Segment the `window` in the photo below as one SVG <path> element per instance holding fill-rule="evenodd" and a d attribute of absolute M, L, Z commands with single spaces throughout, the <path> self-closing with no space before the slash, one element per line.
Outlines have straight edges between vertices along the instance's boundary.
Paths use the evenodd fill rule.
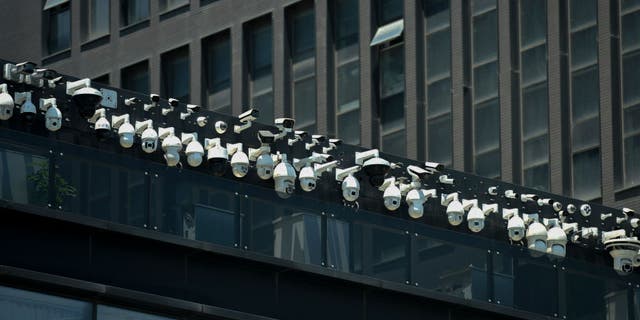
<path fill-rule="evenodd" d="M 472 20 L 472 52 L 471 57 L 473 92 L 472 96 L 473 136 L 473 170 L 476 174 L 487 177 L 499 179 L 501 174 L 500 139 L 500 119 L 498 81 L 498 36 L 497 5 L 496 0 L 473 0 L 471 4 Z"/>
<path fill-rule="evenodd" d="M 427 159 L 449 166 L 452 164 L 451 81 L 451 39 L 450 16 L 450 0 L 423 0 L 426 22 L 426 73 L 427 125 Z"/>
<path fill-rule="evenodd" d="M 520 0 L 519 5 L 519 39 L 520 73 L 520 130 L 522 154 L 522 181 L 523 185 L 545 191 L 549 191 L 549 134 L 547 76 L 546 1 L 532 0 Z"/>
<path fill-rule="evenodd" d="M 121 26 L 124 27 L 138 23 L 149 19 L 150 10 L 149 7 L 149 0 L 121 0 Z"/>
<path fill-rule="evenodd" d="M 109 74 L 105 74 L 98 77 L 92 79 L 92 82 L 99 83 L 105 85 L 109 85 L 110 83 L 110 78 Z"/>
<path fill-rule="evenodd" d="M 599 89 L 597 29 L 597 0 L 571 0 L 569 12 L 570 18 L 570 73 L 571 92 L 570 96 L 571 108 L 571 144 L 572 178 L 571 182 L 574 197 L 585 200 L 592 200 L 601 197 L 601 182 L 599 108 Z"/>
<path fill-rule="evenodd" d="M 312 7 L 295 8 L 292 12 L 289 18 L 290 64 L 290 73 L 293 111 L 293 115 L 296 120 L 296 126 L 301 130 L 312 132 L 316 132 L 316 91 L 315 68 L 315 15 Z"/>
<path fill-rule="evenodd" d="M 69 49 L 71 42 L 71 16 L 69 3 L 66 1 L 52 7 L 45 5 L 45 16 L 47 21 L 45 30 L 46 36 L 46 53 L 50 55 Z"/>
<path fill-rule="evenodd" d="M 88 303 L 64 298 L 6 287 L 0 287 L 0 313 L 4 319 L 39 320 L 39 319 L 58 320 L 88 320 L 92 319 L 92 305 Z"/>
<path fill-rule="evenodd" d="M 272 41 L 273 37 L 272 32 L 272 27 L 270 21 L 262 21 L 251 25 L 248 31 L 247 40 L 247 45 L 248 49 L 247 56 L 249 64 L 248 87 L 249 102 L 252 108 L 257 108 L 260 112 L 260 117 L 259 121 L 268 124 L 272 124 L 274 119 L 273 94 L 272 62 L 273 46 Z"/>
<path fill-rule="evenodd" d="M 190 83 L 189 60 L 189 49 L 187 45 L 169 52 L 162 54 L 161 59 L 161 69 L 162 91 L 161 93 L 163 97 L 179 99 L 178 100 L 188 104 L 190 97 Z"/>
<path fill-rule="evenodd" d="M 149 67 L 148 62 L 146 60 L 127 67 L 126 67 L 121 70 L 121 87 L 125 89 L 146 94 L 150 93 L 149 92 Z"/>
<path fill-rule="evenodd" d="M 159 11 L 162 12 L 170 11 L 189 4 L 189 0 L 160 0 L 159 3 Z"/>
<path fill-rule="evenodd" d="M 205 84 L 203 87 L 204 91 L 203 101 L 210 110 L 230 114 L 231 112 L 231 51 L 229 33 L 225 31 L 223 34 L 215 35 L 203 41 L 203 57 L 204 79 Z"/>
<path fill-rule="evenodd" d="M 132 311 L 113 307 L 102 305 L 98 305 L 96 319 L 99 320 L 172 320 L 172 318 L 169 318 L 153 315 Z"/>
<path fill-rule="evenodd" d="M 381 150 L 385 152 L 401 156 L 406 153 L 405 120 L 405 94 L 404 51 L 403 38 L 399 39 L 387 44 L 378 46 L 379 54 L 378 90 L 379 106 L 380 128 L 381 135 L 380 142 Z M 402 18 L 403 8 L 401 1 L 385 0 L 378 0 L 377 5 L 378 27 L 382 26 Z"/>
<path fill-rule="evenodd" d="M 81 17 L 83 26 L 82 36 L 84 41 L 88 41 L 96 39 L 109 34 L 110 20 L 110 0 L 89 0 L 82 3 L 84 4 L 83 11 L 86 13 Z"/>
<path fill-rule="evenodd" d="M 334 7 L 335 12 L 333 21 L 334 43 L 334 62 L 335 69 L 334 73 L 335 79 L 335 120 L 336 126 L 335 135 L 340 138 L 346 143 L 356 145 L 360 144 L 360 83 L 359 36 L 358 0 L 334 0 Z"/>
<path fill-rule="evenodd" d="M 622 159 L 623 183 L 624 187 L 628 187 L 640 185 L 640 6 L 637 1 L 625 0 L 621 0 L 621 14 L 620 19 L 621 29 L 621 44 L 622 102 Z"/>

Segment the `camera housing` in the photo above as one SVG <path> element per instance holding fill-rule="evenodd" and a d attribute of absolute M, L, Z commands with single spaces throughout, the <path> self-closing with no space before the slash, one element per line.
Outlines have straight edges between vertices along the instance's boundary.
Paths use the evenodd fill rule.
<path fill-rule="evenodd" d="M 88 119 L 87 121 L 94 124 L 94 128 L 97 137 L 99 141 L 105 141 L 110 138 L 111 132 L 111 126 L 110 122 L 106 119 L 106 111 L 103 107 L 95 110 L 93 116 Z"/>
<path fill-rule="evenodd" d="M 13 97 L 8 93 L 8 89 L 7 84 L 0 84 L 0 120 L 8 120 L 12 117 L 13 113 L 13 109 L 15 108 L 15 103 Z"/>
<path fill-rule="evenodd" d="M 426 200 L 424 194 L 418 189 L 411 189 L 407 194 L 405 199 L 408 206 L 408 213 L 411 218 L 415 219 L 422 218 L 424 211 L 424 207 L 423 205 Z"/>
<path fill-rule="evenodd" d="M 119 141 L 120 145 L 124 148 L 131 148 L 134 143 L 135 128 L 133 126 L 130 122 L 130 114 L 124 114 L 119 116 L 112 115 L 111 125 L 113 129 L 118 129 Z"/>
<path fill-rule="evenodd" d="M 56 105 L 52 105 L 52 106 L 48 108 L 45 114 L 45 127 L 50 131 L 54 132 L 59 130 L 62 126 L 62 114 L 60 110 Z"/>
<path fill-rule="evenodd" d="M 227 147 L 228 154 L 232 156 L 230 162 L 232 170 L 233 175 L 238 178 L 242 178 L 248 174 L 249 168 L 249 159 L 247 155 L 243 150 L 243 143 L 229 144 L 228 142 Z"/>
<path fill-rule="evenodd" d="M 181 133 L 181 141 L 183 145 L 186 145 L 185 153 L 187 157 L 187 163 L 192 167 L 196 167 L 201 166 L 204 154 L 204 149 L 202 145 L 198 140 L 198 135 L 196 131 L 192 133 Z"/>
<path fill-rule="evenodd" d="M 342 194 L 344 199 L 349 202 L 353 202 L 357 200 L 359 196 L 360 189 L 360 185 L 358 180 L 353 174 L 361 170 L 361 166 L 357 165 L 344 169 L 336 169 L 335 177 L 336 181 L 342 182 L 341 183 Z"/>
<path fill-rule="evenodd" d="M 152 153 L 156 151 L 157 147 L 158 134 L 153 128 L 153 120 L 147 120 L 145 121 L 136 121 L 135 128 L 136 134 L 140 134 L 141 138 L 141 147 L 145 153 Z"/>
<path fill-rule="evenodd" d="M 621 275 L 627 275 L 631 273 L 634 268 L 640 267 L 640 241 L 638 241 L 637 237 L 627 237 L 624 228 L 612 231 L 602 233 L 602 238 L 605 250 L 607 250 L 613 259 L 613 267 L 616 272 Z"/>
<path fill-rule="evenodd" d="M 31 124 L 35 118 L 37 110 L 35 106 L 32 101 L 32 92 L 15 92 L 15 104 L 20 106 L 20 116 L 23 122 L 28 123 L 26 124 Z"/>
<path fill-rule="evenodd" d="M 316 182 L 317 178 L 314 170 L 313 167 L 309 166 L 305 166 L 300 170 L 299 177 L 299 183 L 302 190 L 308 192 L 313 191 L 316 187 Z"/>
<path fill-rule="evenodd" d="M 391 177 L 386 179 L 379 189 L 383 190 L 383 200 L 385 208 L 390 211 L 394 211 L 398 209 L 401 205 L 402 196 L 401 191 L 396 184 L 395 177 Z"/>
<path fill-rule="evenodd" d="M 468 227 L 471 231 L 475 233 L 480 232 L 484 228 L 485 220 L 485 215 L 483 211 L 476 205 L 470 208 L 467 214 Z"/>
<path fill-rule="evenodd" d="M 222 147 L 220 138 L 215 138 L 211 139 L 205 138 L 205 148 L 207 151 L 207 161 L 210 169 L 212 173 L 216 176 L 223 176 L 226 171 L 228 160 L 228 152 L 226 148 Z"/>
<path fill-rule="evenodd" d="M 502 208 L 502 216 L 504 220 L 508 220 L 507 227 L 509 239 L 512 241 L 518 242 L 522 240 L 525 236 L 526 227 L 523 219 L 519 215 L 517 208 L 510 209 L 506 208 Z"/>
<path fill-rule="evenodd" d="M 87 78 L 71 82 L 67 81 L 66 86 L 66 94 L 72 96 L 72 101 L 81 116 L 85 118 L 91 118 L 99 107 L 103 97 L 100 91 L 91 87 L 91 80 Z"/>
<path fill-rule="evenodd" d="M 559 224 L 555 224 L 547 231 L 547 253 L 557 256 L 561 257 L 565 257 L 566 253 L 566 247 L 568 240 L 567 235 L 563 229 Z"/>
<path fill-rule="evenodd" d="M 167 166 L 172 167 L 178 165 L 180 161 L 180 156 L 179 152 L 182 151 L 182 143 L 180 139 L 172 132 L 166 137 L 162 141 L 161 147 L 165 153 L 164 156 Z"/>
<path fill-rule="evenodd" d="M 286 154 L 278 154 L 279 163 L 276 166 L 273 171 L 274 187 L 278 195 L 282 198 L 288 198 L 293 194 L 295 190 L 295 186 L 296 172 L 293 166 L 287 162 Z"/>
<path fill-rule="evenodd" d="M 531 223 L 528 227 L 526 233 L 527 245 L 530 250 L 533 250 L 532 255 L 538 256 L 542 253 L 547 253 L 547 244 L 548 232 L 546 228 L 543 224 L 536 220 Z"/>
<path fill-rule="evenodd" d="M 253 121 L 255 121 L 259 116 L 259 111 L 256 109 L 249 109 L 238 116 L 239 121 L 243 124 L 239 125 L 234 125 L 234 133 L 239 134 L 243 131 L 251 127 Z"/>

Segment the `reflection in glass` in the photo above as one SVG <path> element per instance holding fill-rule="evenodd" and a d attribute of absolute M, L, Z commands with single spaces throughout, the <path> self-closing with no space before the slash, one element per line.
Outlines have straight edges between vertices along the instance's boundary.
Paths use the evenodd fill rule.
<path fill-rule="evenodd" d="M 168 318 L 129 310 L 123 309 L 102 305 L 97 305 L 97 316 L 96 320 L 172 320 L 172 318 Z"/>
<path fill-rule="evenodd" d="M 272 39 L 272 27 L 270 23 L 265 22 L 249 27 L 247 39 L 247 49 L 249 52 L 247 53 L 249 68 L 248 81 L 249 95 L 251 106 L 260 110 L 260 117 L 259 122 L 272 125 L 274 117 L 273 95 L 272 60 L 272 52 L 273 48 Z"/>
<path fill-rule="evenodd" d="M 47 10 L 48 18 L 47 39 L 47 54 L 53 54 L 69 48 L 71 43 L 71 23 L 70 4 L 65 4 L 54 8 Z"/>
<path fill-rule="evenodd" d="M 121 0 L 121 26 L 126 26 L 134 24 L 149 19 L 149 0 Z"/>
<path fill-rule="evenodd" d="M 404 283 L 408 278 L 407 236 L 399 230 L 384 229 L 377 226 L 361 223 L 353 223 L 351 237 L 352 245 L 352 272 L 373 276 L 382 279 L 391 281 Z"/>
<path fill-rule="evenodd" d="M 622 153 L 623 159 L 623 177 L 622 181 L 624 187 L 630 187 L 640 184 L 640 132 L 637 123 L 640 123 L 640 117 L 637 111 L 640 105 L 640 74 L 638 71 L 640 67 L 640 6 L 637 0 L 625 0 L 621 2 L 621 20 L 622 74 L 623 112 L 623 127 L 622 131 L 623 147 Z"/>
<path fill-rule="evenodd" d="M 204 41 L 203 46 L 203 61 L 205 86 L 203 86 L 205 91 L 203 101 L 205 101 L 209 110 L 230 114 L 231 112 L 231 56 L 230 39 L 228 33 L 226 33 Z"/>
<path fill-rule="evenodd" d="M 146 60 L 127 67 L 126 67 L 121 70 L 121 88 L 141 93 L 146 94 L 150 93 L 149 86 L 149 64 L 147 60 Z"/>
<path fill-rule="evenodd" d="M 0 318 L 5 319 L 34 320 L 88 320 L 92 319 L 92 305 L 89 303 L 43 294 L 0 286 Z"/>
<path fill-rule="evenodd" d="M 316 119 L 316 92 L 315 69 L 315 15 L 313 7 L 295 11 L 290 18 L 290 35 L 291 50 L 290 55 L 291 63 L 292 95 L 293 111 L 296 121 L 296 126 L 301 130 L 312 132 L 316 131 L 315 127 Z"/>
<path fill-rule="evenodd" d="M 190 92 L 189 57 L 189 50 L 188 46 L 185 46 L 163 54 L 161 57 L 162 63 L 161 69 L 162 73 L 162 96 L 169 98 L 170 97 L 177 99 L 182 102 L 187 103 L 189 102 Z"/>
<path fill-rule="evenodd" d="M 380 100 L 380 119 L 383 151 L 401 156 L 406 152 L 404 147 L 405 143 L 404 132 L 405 127 L 404 110 L 404 92 L 405 88 L 404 75 L 404 45 L 396 45 L 390 48 L 385 48 L 380 51 L 380 90 L 379 94 Z"/>
<path fill-rule="evenodd" d="M 31 204 L 39 206 L 47 206 L 49 199 L 49 160 L 46 158 L 25 153 L 4 149 L 0 149 L 0 194 L 3 200 L 6 200 L 24 204 Z M 56 181 L 60 186 L 60 190 L 55 197 L 56 202 L 60 203 L 65 196 L 74 195 L 76 190 L 60 177 L 56 175 Z"/>
<path fill-rule="evenodd" d="M 358 12 L 358 0 L 335 0 L 334 5 L 335 11 L 334 20 L 334 46 L 335 72 L 336 112 L 335 110 L 336 119 L 335 134 L 346 143 L 356 145 L 360 144 L 360 68 L 358 38 L 359 31 L 358 26 L 359 21 Z"/>

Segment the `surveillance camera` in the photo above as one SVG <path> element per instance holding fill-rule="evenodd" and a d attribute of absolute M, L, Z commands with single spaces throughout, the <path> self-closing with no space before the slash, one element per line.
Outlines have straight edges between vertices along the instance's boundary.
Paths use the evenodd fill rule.
<path fill-rule="evenodd" d="M 405 197 L 408 207 L 408 213 L 411 218 L 417 219 L 423 216 L 424 208 L 424 203 L 427 199 L 425 196 L 428 190 L 412 189 L 407 193 L 406 198 Z"/>
<path fill-rule="evenodd" d="M 425 161 L 425 167 L 435 171 L 441 171 L 444 169 L 444 165 L 440 164 L 441 163 L 431 162 L 427 161 L 426 163 Z"/>
<path fill-rule="evenodd" d="M 151 103 L 149 104 L 144 104 L 143 108 L 145 110 L 143 111 L 148 111 L 152 109 L 153 108 L 157 107 L 158 104 L 160 100 L 160 96 L 157 94 L 150 94 L 149 98 Z"/>
<path fill-rule="evenodd" d="M 135 128 L 136 133 L 141 135 L 141 147 L 145 153 L 152 153 L 156 151 L 157 147 L 158 134 L 153 128 L 153 120 L 147 120 L 145 121 L 136 121 Z"/>
<path fill-rule="evenodd" d="M 269 131 L 265 130 L 259 130 L 258 133 L 258 138 L 263 145 L 270 144 L 274 142 L 275 141 L 275 137 L 274 134 Z"/>
<path fill-rule="evenodd" d="M 413 181 L 421 181 L 426 179 L 430 173 L 430 172 L 417 166 L 412 165 L 408 165 L 410 166 L 407 166 L 407 173 L 411 176 Z"/>
<path fill-rule="evenodd" d="M 180 157 L 179 153 L 182 149 L 182 141 L 173 134 L 168 135 L 162 142 L 162 148 L 165 153 L 164 158 L 168 166 L 172 167 L 177 165 L 180 161 Z"/>
<path fill-rule="evenodd" d="M 485 215 L 483 211 L 477 206 L 472 206 L 469 210 L 467 215 L 468 227 L 471 231 L 476 233 L 481 231 L 484 227 L 485 219 Z"/>
<path fill-rule="evenodd" d="M 179 104 L 179 100 L 178 100 L 174 98 L 169 98 L 168 101 L 169 106 L 173 107 L 174 108 L 178 106 Z"/>
<path fill-rule="evenodd" d="M 613 267 L 615 271 L 621 275 L 626 275 L 631 273 L 635 267 L 640 267 L 640 257 L 639 253 L 640 249 L 640 241 L 638 241 L 636 237 L 628 237 L 624 236 L 619 238 L 607 240 L 604 244 L 605 249 L 609 251 L 609 253 L 613 259 Z"/>
<path fill-rule="evenodd" d="M 288 145 L 291 146 L 297 142 L 301 141 L 305 138 L 307 137 L 308 133 L 305 131 L 300 130 L 296 130 L 294 133 L 294 138 L 290 139 L 288 139 Z M 327 152 L 322 152 L 325 153 Z"/>
<path fill-rule="evenodd" d="M 186 148 L 185 152 L 187 159 L 188 164 L 192 167 L 197 167 L 201 165 L 203 158 L 204 153 L 204 149 L 202 145 L 198 140 L 198 134 L 195 132 L 191 133 L 181 133 L 181 141 L 184 146 L 186 143 Z"/>
<path fill-rule="evenodd" d="M 563 229 L 558 223 L 557 225 L 549 229 L 547 233 L 547 253 L 561 257 L 565 257 L 566 253 L 566 247 L 568 240 L 567 235 Z"/>
<path fill-rule="evenodd" d="M 494 196 L 498 195 L 498 187 L 496 186 L 492 186 L 487 189 L 487 194 L 492 195 L 490 196 Z"/>
<path fill-rule="evenodd" d="M 309 166 L 304 166 L 300 171 L 299 175 L 299 179 L 300 185 L 303 190 L 307 192 L 313 191 L 316 187 L 316 175 L 314 170 L 313 167 Z"/>
<path fill-rule="evenodd" d="M 305 143 L 305 148 L 306 150 L 310 150 L 312 148 L 325 141 L 326 139 L 326 137 L 322 135 L 312 135 L 312 142 L 310 143 Z"/>
<path fill-rule="evenodd" d="M 365 161 L 362 165 L 362 167 L 365 173 L 369 177 L 369 181 L 372 186 L 377 187 L 381 186 L 383 183 L 386 175 L 390 170 L 391 167 L 389 162 L 387 160 L 377 157 Z"/>
<path fill-rule="evenodd" d="M 295 122 L 295 120 L 291 118 L 276 118 L 274 121 L 275 125 L 282 130 L 289 131 L 291 131 L 293 129 Z"/>
<path fill-rule="evenodd" d="M 520 198 L 521 202 L 538 202 L 536 201 L 540 198 L 537 195 L 533 194 L 520 194 Z"/>
<path fill-rule="evenodd" d="M 205 138 L 205 149 L 208 149 L 207 156 L 207 161 L 210 168 L 212 172 L 215 176 L 222 176 L 225 174 L 228 160 L 228 152 L 226 148 L 222 147 L 221 143 L 220 138 L 216 138 L 212 139 Z"/>
<path fill-rule="evenodd" d="M 36 66 L 36 64 L 32 62 L 25 62 L 19 63 L 15 65 L 15 72 L 22 74 L 30 74 L 34 73 Z"/>
<path fill-rule="evenodd" d="M 224 134 L 226 131 L 228 127 L 226 122 L 222 121 L 216 121 L 215 125 L 215 129 L 218 134 Z"/>
<path fill-rule="evenodd" d="M 539 253 L 547 253 L 547 238 L 548 234 L 547 230 L 543 224 L 537 221 L 535 221 L 529 225 L 526 232 L 527 244 L 529 249 L 535 251 Z M 534 256 L 538 256 L 537 254 L 533 254 Z"/>
<path fill-rule="evenodd" d="M 390 211 L 394 211 L 398 209 L 401 205 L 401 200 L 402 194 L 400 190 L 396 185 L 396 181 L 395 177 L 387 178 L 379 188 L 380 190 L 384 191 L 383 196 L 383 201 L 386 208 Z"/>
<path fill-rule="evenodd" d="M 136 97 L 132 97 L 124 100 L 125 105 L 127 106 L 131 106 L 141 102 L 142 101 L 138 98 Z"/>
<path fill-rule="evenodd" d="M 452 200 L 448 202 L 446 212 L 448 219 L 449 224 L 456 226 L 460 225 L 462 223 L 464 214 L 464 209 L 462 203 L 458 199 L 457 193 L 453 193 L 454 196 Z"/>
<path fill-rule="evenodd" d="M 35 119 L 36 113 L 36 107 L 31 100 L 32 96 L 31 92 L 15 92 L 15 103 L 20 106 L 20 116 L 23 122 L 29 124 Z"/>
<path fill-rule="evenodd" d="M 232 157 L 230 162 L 232 170 L 233 175 L 238 178 L 242 178 L 248 173 L 249 167 L 249 159 L 246 153 L 242 151 L 243 145 L 242 143 L 237 143 L 235 144 L 227 144 L 227 148 L 228 152 Z"/>
<path fill-rule="evenodd" d="M 91 79 L 82 79 L 75 81 L 66 83 L 66 94 L 72 96 L 72 101 L 81 116 L 85 118 L 89 118 L 93 116 L 96 109 L 98 109 L 102 100 L 102 93 L 98 90 L 91 87 Z"/>
<path fill-rule="evenodd" d="M 335 139 L 331 138 L 333 139 L 329 139 L 329 147 L 323 147 L 323 153 L 327 153 L 332 150 L 335 150 L 337 147 L 338 146 L 342 144 L 342 140 L 340 139 Z"/>
<path fill-rule="evenodd" d="M 270 153 L 262 153 L 257 157 L 256 162 L 256 169 L 258 177 L 263 180 L 267 180 L 272 178 L 273 174 L 274 166 L 274 162 L 272 157 Z"/>
<path fill-rule="evenodd" d="M 203 116 L 201 116 L 196 119 L 196 123 L 197 123 L 199 127 L 205 127 L 208 121 L 207 117 Z"/>
<path fill-rule="evenodd" d="M 243 131 L 251 127 L 253 121 L 255 121 L 259 116 L 259 111 L 256 109 L 249 109 L 238 116 L 239 120 L 242 124 L 243 125 L 234 125 L 234 133 L 239 134 Z"/>
<path fill-rule="evenodd" d="M 0 120 L 7 120 L 11 118 L 13 114 L 13 110 L 15 107 L 15 103 L 13 97 L 8 93 L 8 89 L 7 84 L 0 84 Z"/>
<path fill-rule="evenodd" d="M 278 195 L 282 198 L 287 198 L 294 193 L 295 187 L 296 172 L 292 165 L 287 162 L 286 154 L 279 155 L 281 160 L 279 164 L 274 168 L 273 177 L 274 181 L 275 189 Z"/>
<path fill-rule="evenodd" d="M 580 207 L 580 211 L 582 216 L 587 217 L 591 215 L 591 208 L 589 204 L 582 204 Z"/>
<path fill-rule="evenodd" d="M 446 175 L 440 175 L 439 178 L 439 182 L 443 184 L 447 184 L 451 185 L 454 184 L 454 179 L 452 178 L 450 178 Z"/>
<path fill-rule="evenodd" d="M 350 167 L 345 169 L 336 169 L 336 180 L 342 182 L 341 185 L 343 197 L 345 200 L 351 202 L 356 201 L 359 196 L 360 189 L 360 185 L 358 180 L 353 174 L 361 169 L 361 166 L 357 165 L 357 166 Z"/>
<path fill-rule="evenodd" d="M 622 212 L 625 216 L 629 217 L 635 215 L 635 211 L 632 209 L 628 208 L 624 207 L 626 208 L 622 208 Z"/>
<path fill-rule="evenodd" d="M 48 130 L 53 131 L 57 131 L 61 128 L 62 124 L 62 115 L 61 111 L 57 108 L 58 107 L 54 105 L 47 109 L 47 110 L 45 114 L 45 125 Z"/>
<path fill-rule="evenodd" d="M 111 131 L 111 126 L 110 122 L 106 118 L 106 112 L 104 108 L 100 108 L 95 110 L 93 115 L 87 121 L 91 123 L 94 123 L 94 127 L 97 137 L 99 141 L 106 141 L 110 137 Z"/>
<path fill-rule="evenodd" d="M 566 208 L 568 213 L 570 214 L 574 214 L 577 210 L 576 206 L 573 204 L 568 204 Z"/>
<path fill-rule="evenodd" d="M 504 196 L 507 198 L 512 199 L 516 199 L 518 197 L 517 193 L 512 190 L 507 190 L 504 192 Z"/>
<path fill-rule="evenodd" d="M 118 134 L 120 138 L 119 141 L 120 145 L 124 148 L 129 148 L 133 146 L 134 140 L 135 129 L 130 122 L 130 114 L 126 114 L 118 116 L 113 115 L 111 125 L 113 129 L 118 129 Z"/>
<path fill-rule="evenodd" d="M 518 214 L 518 208 L 511 209 L 503 208 L 502 215 L 504 220 L 508 220 L 507 226 L 509 238 L 513 241 L 520 241 L 524 238 L 525 234 L 525 225 L 524 221 Z"/>

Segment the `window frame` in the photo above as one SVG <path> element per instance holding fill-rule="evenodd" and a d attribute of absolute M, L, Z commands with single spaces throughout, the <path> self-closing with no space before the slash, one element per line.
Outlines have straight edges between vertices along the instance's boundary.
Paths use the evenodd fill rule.
<path fill-rule="evenodd" d="M 306 2 L 287 9 L 286 23 L 287 27 L 288 53 L 287 66 L 289 74 L 289 81 L 288 88 L 290 91 L 290 101 L 292 117 L 296 118 L 296 125 L 300 130 L 304 130 L 312 132 L 316 130 L 318 116 L 317 113 L 317 100 L 318 96 L 317 91 L 317 47 L 315 41 L 315 35 L 313 46 L 297 53 L 295 40 L 296 38 L 296 18 L 310 14 L 313 19 L 313 32 L 315 33 L 316 12 L 312 3 Z M 313 80 L 314 84 L 313 87 L 315 92 L 314 113 L 313 120 L 305 123 L 301 122 L 302 117 L 298 115 L 296 103 L 296 88 L 298 84 Z M 303 65 L 307 63 L 312 64 L 311 72 L 296 77 L 295 69 L 297 64 Z M 301 57 L 304 59 L 297 61 Z"/>
<path fill-rule="evenodd" d="M 274 51 L 274 40 L 273 23 L 271 15 L 270 15 L 248 22 L 244 27 L 244 32 L 245 38 L 244 43 L 246 48 L 244 53 L 246 65 L 245 76 L 246 76 L 245 91 L 244 95 L 247 102 L 243 108 L 245 110 L 249 108 L 256 108 L 261 110 L 261 122 L 267 119 L 271 120 L 275 118 L 274 85 L 274 64 L 275 60 Z M 268 27 L 270 35 L 271 60 L 268 66 L 264 66 L 257 68 L 253 59 L 254 54 L 257 50 L 254 35 L 260 32 L 264 32 Z M 272 97 L 272 104 L 270 107 L 272 114 L 265 114 L 264 109 L 260 106 L 254 106 L 253 102 L 257 97 L 261 97 L 270 93 Z M 260 91 L 256 91 L 256 80 L 265 76 L 261 74 L 268 72 L 271 85 L 269 89 L 264 89 Z"/>
<path fill-rule="evenodd" d="M 230 30 L 228 29 L 206 37 L 202 41 L 202 67 L 202 103 L 211 111 L 223 112 L 219 110 L 227 108 L 231 110 L 233 103 L 233 98 L 231 93 L 232 87 L 232 68 L 233 60 L 231 40 Z M 226 41 L 227 42 L 229 59 L 228 72 L 229 75 L 226 81 L 229 92 L 229 96 L 228 105 L 220 106 L 216 106 L 209 104 L 209 97 L 215 95 L 217 86 L 224 87 L 223 81 L 216 82 L 215 79 L 210 85 L 209 81 L 210 75 L 208 74 L 210 63 L 213 63 L 208 60 L 210 52 L 215 51 L 218 46 L 223 46 Z M 217 69 L 214 68 L 213 72 L 215 75 Z M 212 92 L 209 91 L 211 85 Z"/>
<path fill-rule="evenodd" d="M 90 42 L 101 38 L 110 35 L 111 31 L 111 2 L 108 0 L 106 0 L 108 5 L 107 6 L 108 9 L 107 14 L 107 23 L 106 32 L 102 33 L 93 33 L 91 28 L 93 20 L 92 17 L 92 12 L 94 8 L 93 2 L 98 0 L 86 0 L 82 2 L 84 14 L 83 20 L 84 18 L 82 29 L 83 29 L 82 34 L 83 42 Z"/>
<path fill-rule="evenodd" d="M 72 23 L 73 14 L 71 8 L 71 1 L 67 1 L 60 4 L 50 8 L 44 11 L 43 14 L 45 18 L 44 21 L 47 22 L 42 24 L 44 34 L 47 35 L 43 37 L 44 45 L 44 49 L 45 56 L 53 56 L 65 52 L 70 51 L 73 42 L 72 33 L 73 28 Z M 54 15 L 60 15 L 66 11 L 68 11 L 69 17 L 69 26 L 68 33 L 69 41 L 68 46 L 62 48 L 55 51 L 52 51 L 50 47 L 52 34 L 51 22 Z"/>

